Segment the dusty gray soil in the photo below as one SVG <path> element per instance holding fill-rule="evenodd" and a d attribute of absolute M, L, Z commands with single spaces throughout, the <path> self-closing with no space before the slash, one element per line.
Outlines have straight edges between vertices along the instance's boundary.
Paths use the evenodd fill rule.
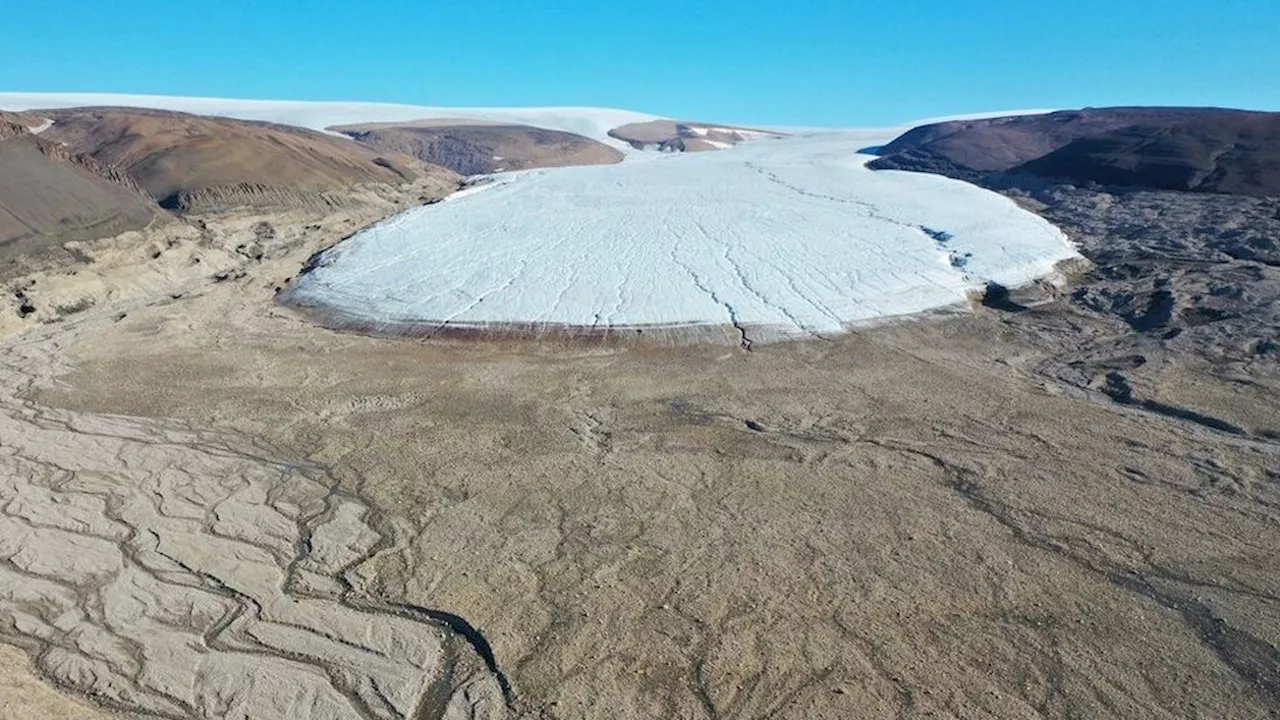
<path fill-rule="evenodd" d="M 184 423 L 54 410 L 29 401 L 27 396 L 65 371 L 64 342 L 85 326 L 113 327 L 137 310 L 177 303 L 252 275 L 260 281 L 297 268 L 295 253 L 402 207 L 399 203 L 431 188 L 409 186 L 400 194 L 353 196 L 346 210 L 310 216 L 293 211 L 269 217 L 251 214 L 208 217 L 198 243 L 168 227 L 161 237 L 122 237 L 86 246 L 94 261 L 70 275 L 42 272 L 31 302 L 85 289 L 80 276 L 92 274 L 108 289 L 99 302 L 34 325 L 0 343 L 0 507 L 0 589 L 0 637 L 30 653 L 31 669 L 58 688 L 130 717 L 471 717 L 505 713 L 504 686 L 489 668 L 492 658 L 463 619 L 406 603 L 380 600 L 365 590 L 360 567 L 389 544 L 384 515 L 341 488 L 326 467 L 290 460 L 255 437 L 204 431 Z M 56 703 L 35 688 L 22 664 L 5 657 L 13 690 L 2 688 L 5 717 L 31 717 Z M 142 264 L 129 259 L 166 240 L 175 240 L 164 257 Z"/>

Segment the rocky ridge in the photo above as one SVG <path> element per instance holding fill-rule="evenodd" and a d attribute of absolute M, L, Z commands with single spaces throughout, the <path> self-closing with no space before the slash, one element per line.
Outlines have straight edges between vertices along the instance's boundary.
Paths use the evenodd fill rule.
<path fill-rule="evenodd" d="M 407 155 L 466 176 L 540 168 L 618 163 L 623 159 L 622 153 L 597 141 L 567 132 L 517 125 L 493 124 L 467 124 L 463 121 L 442 120 L 416 123 L 340 126 L 332 129 L 342 132 L 362 144 L 379 151 Z"/>

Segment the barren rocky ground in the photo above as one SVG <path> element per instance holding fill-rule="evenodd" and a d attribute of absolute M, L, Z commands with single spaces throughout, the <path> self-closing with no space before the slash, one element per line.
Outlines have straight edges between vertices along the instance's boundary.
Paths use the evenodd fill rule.
<path fill-rule="evenodd" d="M 4 639 L 28 652 L 30 672 L 86 703 L 79 713 L 212 717 L 1078 717 L 1257 718 L 1280 711 L 1280 619 L 1276 581 L 1279 382 L 1270 316 L 1275 267 L 1257 259 L 1203 256 L 1208 231 L 1117 233 L 1124 217 L 1168 216 L 1170 198 L 1045 193 L 1037 201 L 1046 215 L 1103 205 L 1096 228 L 1068 226 L 1100 267 L 1055 298 L 1032 307 L 1018 292 L 967 312 L 860 331 L 835 340 L 740 348 L 428 343 L 329 333 L 272 304 L 274 290 L 318 245 L 349 233 L 350 221 L 275 217 L 272 237 L 258 236 L 248 219 L 207 224 L 216 247 L 262 242 L 261 259 L 227 253 L 228 276 L 185 276 L 180 291 L 131 292 L 4 340 L 3 475 Z M 23 718 L 61 702 L 15 672 L 4 711 Z"/>
<path fill-rule="evenodd" d="M 325 210 L 342 216 L 384 196 L 409 183 L 420 188 L 419 198 L 438 197 L 438 188 L 456 188 L 459 178 L 449 170 L 390 152 L 379 152 L 331 135 L 294 127 L 134 108 L 76 108 L 20 114 L 0 113 L 0 274 L 0 280 L 22 278 L 51 268 L 65 275 L 92 260 L 83 243 L 114 237 L 122 248 L 164 243 L 149 259 L 154 260 L 199 229 L 195 222 L 177 223 L 181 218 L 201 214 L 232 214 L 253 206 L 263 217 L 294 209 L 315 214 Z M 148 274 L 156 264 L 140 257 Z M 94 242 L 94 253 L 103 254 L 103 242 Z"/>
<path fill-rule="evenodd" d="M 453 176 L 431 171 L 411 184 L 363 182 L 324 191 L 326 200 L 250 208 L 188 203 L 171 220 L 5 266 L 0 338 L 0 718 L 699 718 L 1254 718 L 1280 716 L 1280 205 L 1272 198 L 1075 187 L 1009 174 L 984 179 L 1064 229 L 1092 262 L 1063 285 L 989 289 L 969 307 L 820 340 L 776 344 L 622 345 L 558 335 L 530 341 L 416 341 L 328 331 L 274 300 L 311 255 L 369 223 L 453 190 Z M 120 123 L 174 122 L 145 114 Z"/>

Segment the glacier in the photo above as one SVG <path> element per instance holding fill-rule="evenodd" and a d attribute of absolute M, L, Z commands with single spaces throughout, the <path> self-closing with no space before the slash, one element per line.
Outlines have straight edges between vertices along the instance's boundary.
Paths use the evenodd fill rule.
<path fill-rule="evenodd" d="M 540 170 L 496 176 L 491 183 L 438 204 L 417 208 L 359 233 L 321 255 L 285 294 L 288 302 L 325 313 L 341 323 L 380 330 L 423 332 L 458 330 L 563 328 L 587 332 L 716 325 L 736 327 L 744 342 L 833 335 L 860 324 L 955 305 L 992 283 L 1013 287 L 1052 274 L 1059 263 L 1078 255 L 1062 231 L 1001 195 L 939 176 L 866 169 L 867 132 L 822 132 L 747 143 L 726 151 L 692 154 L 636 153 L 619 165 Z"/>

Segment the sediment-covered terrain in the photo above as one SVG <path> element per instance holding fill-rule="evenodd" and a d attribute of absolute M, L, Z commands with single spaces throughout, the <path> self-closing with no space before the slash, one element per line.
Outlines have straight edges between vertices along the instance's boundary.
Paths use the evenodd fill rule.
<path fill-rule="evenodd" d="M 76 265 L 11 276 L 40 313 L 6 308 L 0 351 L 0 573 L 0 639 L 22 653 L 0 652 L 0 715 L 114 717 L 779 718 L 1260 718 L 1280 713 L 1280 515 L 1280 375 L 1275 248 L 1280 212 L 1274 199 L 1052 184 L 1003 188 L 1011 200 L 1062 228 L 1092 264 L 1059 287 L 990 288 L 953 312 L 792 343 L 608 346 L 564 339 L 415 341 L 327 331 L 277 301 L 277 291 L 315 254 L 364 227 L 452 189 L 415 184 L 356 189 L 331 209 L 300 207 L 180 214 L 169 224 L 80 245 Z M 93 304 L 54 302 L 95 286 Z M 480 198 L 498 188 L 432 206 L 432 211 Z"/>
<path fill-rule="evenodd" d="M 1273 553 L 1276 365 L 1263 353 L 1232 373 L 1210 372 L 1199 358 L 1151 350 L 1143 363 L 1115 339 L 1131 336 L 1123 320 L 1066 299 L 1023 312 L 980 308 L 975 315 L 878 328 L 833 341 L 732 348 L 588 351 L 571 346 L 433 345 L 330 334 L 278 310 L 244 321 L 245 302 L 266 302 L 271 289 L 248 277 L 176 303 L 134 310 L 121 322 L 79 320 L 70 356 L 76 370 L 33 399 L 67 411 L 155 417 L 257 438 L 288 462 L 325 465 L 363 502 L 384 512 L 396 541 L 359 569 L 362 592 L 386 602 L 434 608 L 462 617 L 483 635 L 510 686 L 517 717 L 756 717 L 943 716 L 1254 717 L 1274 710 Z M 1086 349 L 1100 385 L 1062 375 Z M 1106 378 L 1125 375 L 1135 403 L 1114 399 Z M 1146 399 L 1196 413 L 1191 419 L 1144 405 Z"/>
<path fill-rule="evenodd" d="M 610 130 L 609 135 L 627 143 L 636 150 L 656 150 L 664 152 L 701 152 L 727 149 L 752 140 L 780 137 L 778 133 L 744 128 L 716 126 L 704 123 L 693 123 L 664 120 L 656 120 L 642 123 L 633 123 Z"/>
<path fill-rule="evenodd" d="M 273 460 L 279 453 L 244 440 L 127 418 L 59 412 L 17 400 L 59 370 L 56 341 L 37 333 L 4 349 L 0 376 L 6 398 L 0 417 L 5 453 L 0 458 L 0 556 L 0 614 L 6 619 L 5 639 L 31 651 L 38 669 L 51 682 L 111 707 L 163 717 L 417 718 L 424 715 L 497 717 L 503 709 L 502 689 L 453 620 L 423 608 L 380 602 L 363 590 L 358 567 L 389 544 L 369 506 L 343 490 L 323 467 Z"/>
<path fill-rule="evenodd" d="M 67 333 L 59 322 L 12 337 L 0 354 L 5 400 L 0 401 L 0 507 L 0 554 L 5 558 L 0 606 L 4 639 L 30 652 L 36 672 L 59 688 L 134 717 L 273 717 L 328 718 L 505 717 L 504 681 L 493 669 L 490 651 L 464 618 L 382 598 L 364 590 L 359 568 L 392 544 L 383 516 L 346 487 L 322 464 L 285 456 L 256 438 L 201 430 L 180 422 L 65 412 L 39 406 L 28 398 L 66 370 L 61 354 Z M 317 234 L 339 232 L 353 217 L 315 212 L 304 225 L 289 213 L 273 216 L 280 230 L 265 238 L 259 226 L 232 215 L 204 222 L 206 276 L 181 278 L 156 269 L 150 278 L 112 263 L 125 239 L 114 239 L 84 270 L 120 284 L 109 323 L 123 321 L 134 306 L 158 302 L 148 285 L 168 287 L 167 303 L 269 269 Z M 262 251 L 254 256 L 217 250 L 252 242 Z M 80 308 L 63 320 L 73 326 L 98 313 Z M 347 213 L 376 213 L 374 207 Z"/>

